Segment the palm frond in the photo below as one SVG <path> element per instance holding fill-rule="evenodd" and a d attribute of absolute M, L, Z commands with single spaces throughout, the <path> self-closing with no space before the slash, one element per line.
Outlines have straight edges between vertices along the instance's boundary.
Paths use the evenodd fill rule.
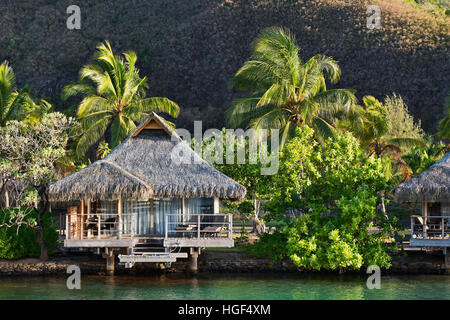
<path fill-rule="evenodd" d="M 138 104 L 140 110 L 147 112 L 153 111 L 158 112 L 162 112 L 166 113 L 175 118 L 179 115 L 180 109 L 176 103 L 169 99 L 165 97 L 152 97 L 141 100 Z"/>
<path fill-rule="evenodd" d="M 88 96 L 83 99 L 80 104 L 77 111 L 77 116 L 78 118 L 82 118 L 89 114 L 90 113 L 100 111 L 112 110 L 112 107 L 111 102 L 104 98 L 100 96 L 94 95 L 90 96 Z"/>
<path fill-rule="evenodd" d="M 336 135 L 336 129 L 324 119 L 320 117 L 315 117 L 312 121 L 311 125 L 312 127 L 319 137 L 324 138 L 332 137 Z"/>
<path fill-rule="evenodd" d="M 388 143 L 390 144 L 394 144 L 401 147 L 425 147 L 426 145 L 425 141 L 422 139 L 413 138 L 403 137 L 398 137 L 396 138 L 392 138 L 387 140 Z"/>
<path fill-rule="evenodd" d="M 77 143 L 76 149 L 76 153 L 78 156 L 82 156 L 85 154 L 89 147 L 98 142 L 105 133 L 110 121 L 110 117 L 103 117 L 96 122 L 86 130 L 83 132 L 80 138 Z"/>
<path fill-rule="evenodd" d="M 61 93 L 61 97 L 64 101 L 71 97 L 79 95 L 92 95 L 96 93 L 96 89 L 89 84 L 82 81 L 78 81 L 65 86 L 62 91 Z"/>

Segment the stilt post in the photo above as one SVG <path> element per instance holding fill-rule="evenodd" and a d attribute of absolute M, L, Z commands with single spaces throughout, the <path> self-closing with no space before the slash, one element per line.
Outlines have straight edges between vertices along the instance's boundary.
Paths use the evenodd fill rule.
<path fill-rule="evenodd" d="M 107 275 L 111 276 L 114 275 L 114 264 L 115 260 L 114 249 L 112 248 L 106 248 L 106 271 Z"/>
<path fill-rule="evenodd" d="M 198 249 L 192 248 L 191 247 L 191 251 L 189 265 L 189 271 L 193 273 L 197 273 L 198 271 L 198 259 L 199 253 Z"/>

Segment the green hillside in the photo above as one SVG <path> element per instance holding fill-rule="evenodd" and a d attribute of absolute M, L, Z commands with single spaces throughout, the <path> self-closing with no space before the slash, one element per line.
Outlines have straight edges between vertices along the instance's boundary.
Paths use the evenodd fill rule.
<path fill-rule="evenodd" d="M 204 126 L 222 126 L 224 122 L 223 112 L 239 93 L 228 90 L 228 80 L 249 56 L 251 42 L 262 28 L 276 25 L 288 28 L 295 34 L 304 60 L 318 53 L 332 56 L 339 61 L 342 69 L 342 80 L 338 83 L 339 87 L 355 89 L 358 97 L 370 94 L 380 99 L 394 91 L 402 96 L 416 118 L 421 118 L 424 129 L 433 134 L 436 130 L 438 121 L 444 114 L 443 103 L 450 90 L 450 47 L 449 17 L 439 12 L 428 12 L 421 7 L 402 0 L 365 1 L 361 0 L 319 0 L 311 1 L 277 0 L 266 1 L 234 0 L 138 0 L 128 1 L 116 0 L 102 1 L 90 0 L 80 1 L 82 20 L 81 30 L 66 29 L 67 8 L 74 1 L 58 0 L 8 0 L 0 2 L 0 60 L 8 59 L 15 71 L 19 85 L 29 84 L 40 94 L 46 96 L 61 109 L 66 106 L 57 98 L 62 87 L 77 78 L 79 69 L 88 62 L 98 43 L 106 39 L 110 40 L 116 52 L 132 49 L 138 53 L 141 74 L 149 76 L 152 96 L 165 96 L 179 103 L 182 109 L 177 125 L 191 128 L 193 119 L 205 120 Z M 370 30 L 366 27 L 367 7 L 371 4 L 379 4 L 382 14 L 382 28 Z"/>

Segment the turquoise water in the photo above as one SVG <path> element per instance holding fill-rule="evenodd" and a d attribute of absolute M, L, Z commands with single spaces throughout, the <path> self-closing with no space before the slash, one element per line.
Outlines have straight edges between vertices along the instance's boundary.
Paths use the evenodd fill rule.
<path fill-rule="evenodd" d="M 300 300 L 329 299 L 361 299 L 365 300 L 378 299 L 450 299 L 450 276 L 434 276 L 430 275 L 422 276 L 387 276 L 381 278 L 381 289 L 368 290 L 366 286 L 366 277 L 361 276 L 315 275 L 243 274 L 208 274 L 191 277 L 181 274 L 169 274 L 171 275 L 133 276 L 116 276 L 112 277 L 98 276 L 85 276 L 81 278 L 81 290 L 69 290 L 66 286 L 66 277 L 34 277 L 0 278 L 0 300 L 12 299 L 148 299 L 152 300 L 163 299 L 175 300 L 180 299 L 197 299 L 201 300 L 216 299 L 249 299 L 253 300 L 266 299 Z"/>

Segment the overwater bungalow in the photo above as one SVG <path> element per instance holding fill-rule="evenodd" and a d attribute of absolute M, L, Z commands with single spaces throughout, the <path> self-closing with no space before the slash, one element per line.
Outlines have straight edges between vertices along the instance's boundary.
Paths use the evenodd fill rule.
<path fill-rule="evenodd" d="M 50 202 L 66 203 L 65 234 L 64 246 L 71 248 L 99 248 L 107 259 L 107 272 L 112 273 L 114 269 L 114 258 L 117 253 L 120 261 L 127 267 L 132 267 L 137 262 L 150 262 L 169 263 L 174 262 L 179 258 L 191 258 L 191 267 L 195 270 L 200 249 L 208 247 L 233 247 L 232 228 L 232 214 L 219 214 L 221 199 L 239 200 L 245 197 L 246 191 L 244 187 L 214 168 L 193 151 L 157 114 L 151 113 L 120 145 L 115 148 L 104 158 L 93 163 L 79 171 L 61 179 L 49 187 Z M 191 161 L 177 161 L 177 155 Z"/>
<path fill-rule="evenodd" d="M 391 191 L 397 201 L 401 202 L 416 203 L 421 203 L 421 215 L 411 215 L 411 233 L 410 246 L 414 247 L 418 247 L 442 249 L 446 257 L 446 265 L 448 266 L 448 261 L 447 248 L 450 247 L 450 182 L 450 153 L 448 153 L 438 162 L 422 173 L 404 182 L 396 187 Z"/>

